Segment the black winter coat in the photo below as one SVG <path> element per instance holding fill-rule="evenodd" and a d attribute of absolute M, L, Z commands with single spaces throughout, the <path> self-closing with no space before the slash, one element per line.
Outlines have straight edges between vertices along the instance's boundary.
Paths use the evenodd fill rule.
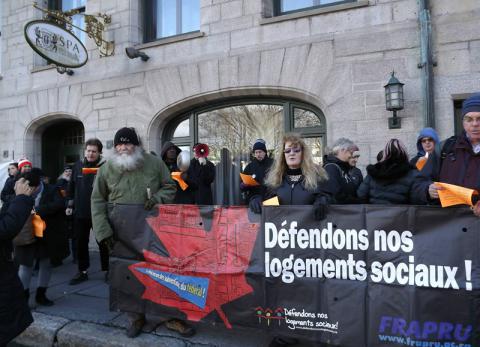
<path fill-rule="evenodd" d="M 355 184 L 357 189 L 363 181 L 363 175 L 361 171 L 361 170 L 356 167 L 350 167 L 349 175 L 353 180 Z"/>
<path fill-rule="evenodd" d="M 273 159 L 266 157 L 262 161 L 258 161 L 255 157 L 245 168 L 243 173 L 249 175 L 255 175 L 254 179 L 260 184 L 260 186 L 250 187 L 245 187 L 242 189 L 246 194 L 246 200 L 247 204 L 253 196 L 258 195 L 265 195 L 265 189 L 264 180 L 267 173 L 273 163 Z"/>
<path fill-rule="evenodd" d="M 11 240 L 19 233 L 30 214 L 33 206 L 33 199 L 24 195 L 20 195 L 11 200 L 8 210 L 0 216 L 0 346 L 5 345 L 29 326 L 33 321 L 30 311 L 25 299 L 23 287 L 18 276 L 16 267 L 11 260 L 11 253 L 12 249 Z"/>
<path fill-rule="evenodd" d="M 198 184 L 198 188 L 195 192 L 195 205 L 213 205 L 213 196 L 211 186 L 215 178 L 215 165 L 207 159 L 206 165 L 201 165 L 197 159 L 192 159 L 190 163 L 189 176 L 192 179 Z"/>
<path fill-rule="evenodd" d="M 96 173 L 83 173 L 82 168 L 98 168 L 106 162 L 101 159 L 91 163 L 84 159 L 76 162 L 73 168 L 72 173 L 67 192 L 67 196 L 69 207 L 73 207 L 74 211 L 74 219 L 91 219 L 91 202 L 90 202 L 94 184 Z"/>
<path fill-rule="evenodd" d="M 281 205 L 312 205 L 317 206 L 321 204 L 327 204 L 329 198 L 329 194 L 325 190 L 324 184 L 319 182 L 317 189 L 314 191 L 310 191 L 305 188 L 303 184 L 303 178 L 296 182 L 290 181 L 289 176 L 285 175 L 280 186 L 275 189 L 267 189 L 267 193 L 263 196 L 263 200 L 278 196 L 280 206 Z"/>
<path fill-rule="evenodd" d="M 9 177 L 6 181 L 1 193 L 1 199 L 3 203 L 2 206 L 0 214 L 1 213 L 5 213 L 7 210 L 9 206 L 11 200 L 16 196 L 15 194 L 14 187 L 17 180 L 22 176 L 18 172 L 16 176 L 9 176 Z"/>
<path fill-rule="evenodd" d="M 39 205 L 35 207 L 36 213 L 46 222 L 46 229 L 42 238 L 38 238 L 34 244 L 25 246 L 16 246 L 16 258 L 20 265 L 32 266 L 30 262 L 32 256 L 31 252 L 34 252 L 34 256 L 41 258 L 49 257 L 53 265 L 61 264 L 59 262 L 69 255 L 68 238 L 66 230 L 64 207 L 64 202 L 57 186 L 45 184 L 40 200 Z"/>
<path fill-rule="evenodd" d="M 15 197 L 14 185 L 15 185 L 16 180 L 16 176 L 9 176 L 6 180 L 3 188 L 1 192 L 1 200 L 3 204 L 7 203 Z"/>
<path fill-rule="evenodd" d="M 361 203 L 364 201 L 357 197 L 357 185 L 354 179 L 350 175 L 350 171 L 351 167 L 348 162 L 341 161 L 333 155 L 324 156 L 324 168 L 328 175 L 328 180 L 325 186 L 327 190 L 332 196 L 331 204 L 350 204 Z"/>
<path fill-rule="evenodd" d="M 403 204 L 416 203 L 417 201 L 413 195 L 413 184 L 418 174 L 418 170 L 407 162 L 401 163 L 390 161 L 386 161 L 367 166 L 367 176 L 358 189 L 358 197 L 365 199 L 368 203 L 375 204 Z"/>

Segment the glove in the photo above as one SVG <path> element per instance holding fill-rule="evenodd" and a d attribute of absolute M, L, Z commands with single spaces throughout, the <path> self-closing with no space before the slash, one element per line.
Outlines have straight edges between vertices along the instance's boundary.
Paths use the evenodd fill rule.
<path fill-rule="evenodd" d="M 156 198 L 152 197 L 145 202 L 144 207 L 146 211 L 152 210 L 152 209 L 158 202 Z"/>
<path fill-rule="evenodd" d="M 259 197 L 255 197 L 251 199 L 249 203 L 249 207 L 251 211 L 257 214 L 260 214 L 262 210 L 262 205 L 261 198 Z"/>
<path fill-rule="evenodd" d="M 107 248 L 109 253 L 111 254 L 113 251 L 115 243 L 113 236 L 110 236 L 103 240 L 102 239 L 102 244 Z"/>
<path fill-rule="evenodd" d="M 474 194 L 473 196 L 472 194 L 471 202 L 472 200 L 472 205 L 475 206 L 478 202 L 480 199 L 478 194 Z"/>
<path fill-rule="evenodd" d="M 314 205 L 314 214 L 315 220 L 320 221 L 324 219 L 325 219 L 326 215 L 328 212 L 328 205 L 324 204 L 320 204 L 318 205 Z"/>
<path fill-rule="evenodd" d="M 245 191 L 247 191 L 251 189 L 253 187 L 245 184 L 246 183 L 241 182 L 240 185 L 240 190 Z"/>

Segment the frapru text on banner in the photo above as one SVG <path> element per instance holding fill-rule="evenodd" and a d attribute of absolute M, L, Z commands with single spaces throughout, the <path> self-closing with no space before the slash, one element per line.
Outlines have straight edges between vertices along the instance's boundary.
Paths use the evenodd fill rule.
<path fill-rule="evenodd" d="M 461 204 L 472 206 L 475 204 L 472 200 L 478 200 L 473 197 L 479 193 L 475 190 L 451 184 L 443 183 L 439 182 L 435 182 L 436 187 L 441 187 L 444 189 L 438 190 L 439 197 L 442 207 L 446 207 L 456 205 L 463 205 Z"/>

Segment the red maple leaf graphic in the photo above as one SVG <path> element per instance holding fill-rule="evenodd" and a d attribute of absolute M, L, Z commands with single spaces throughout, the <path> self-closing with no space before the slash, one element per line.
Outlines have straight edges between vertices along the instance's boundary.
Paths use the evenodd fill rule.
<path fill-rule="evenodd" d="M 199 321 L 215 309 L 228 329 L 232 327 L 220 306 L 252 292 L 252 288 L 246 281 L 245 272 L 249 264 L 250 258 L 259 227 L 258 223 L 249 222 L 247 209 L 242 207 L 216 208 L 213 213 L 211 231 L 205 231 L 203 227 L 199 208 L 195 206 L 188 206 L 182 207 L 170 205 L 161 205 L 157 217 L 147 219 L 148 223 L 168 251 L 170 257 L 161 256 L 147 250 L 143 251 L 146 262 L 139 263 L 129 266 L 130 271 L 143 283 L 146 288 L 142 297 L 158 304 L 176 308 L 185 313 L 188 320 Z M 173 291 L 162 285 L 144 273 L 134 270 L 139 268 L 162 271 L 178 275 L 204 278 L 208 278 L 209 282 L 206 303 L 204 309 L 183 299 Z"/>

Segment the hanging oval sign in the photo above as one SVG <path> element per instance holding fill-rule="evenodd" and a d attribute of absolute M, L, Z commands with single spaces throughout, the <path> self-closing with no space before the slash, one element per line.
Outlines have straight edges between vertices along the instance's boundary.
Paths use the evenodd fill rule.
<path fill-rule="evenodd" d="M 26 23 L 24 31 L 26 40 L 33 50 L 37 52 L 41 56 L 59 66 L 70 68 L 76 68 L 84 65 L 88 59 L 88 53 L 82 42 L 74 35 L 65 29 L 57 25 L 47 21 L 41 20 L 36 20 Z"/>

